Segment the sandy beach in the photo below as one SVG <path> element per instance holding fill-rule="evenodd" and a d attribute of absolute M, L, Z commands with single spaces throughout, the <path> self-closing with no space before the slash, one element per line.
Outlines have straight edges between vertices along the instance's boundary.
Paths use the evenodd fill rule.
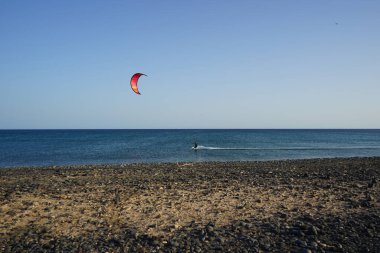
<path fill-rule="evenodd" d="M 0 169 L 0 252 L 221 252 L 380 252 L 380 158 L 372 158 L 348 158 L 253 162 L 219 162 L 76 166 Z"/>

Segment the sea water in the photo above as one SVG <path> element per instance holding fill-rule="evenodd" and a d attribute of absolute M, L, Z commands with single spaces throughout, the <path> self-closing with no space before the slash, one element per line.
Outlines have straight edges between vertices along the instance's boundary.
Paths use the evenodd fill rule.
<path fill-rule="evenodd" d="M 262 160 L 340 157 L 380 156 L 380 130 L 247 130 L 213 130 L 206 130 L 0 130 L 0 167 L 31 166 L 91 164 L 111 164 L 126 163 L 159 162 L 229 161 L 247 161 Z M 192 147 L 194 142 L 198 143 L 198 149 L 193 151 Z"/>

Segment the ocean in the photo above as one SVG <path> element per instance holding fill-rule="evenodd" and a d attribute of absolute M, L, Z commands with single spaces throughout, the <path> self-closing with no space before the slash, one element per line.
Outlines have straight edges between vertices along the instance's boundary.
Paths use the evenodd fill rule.
<path fill-rule="evenodd" d="M 380 130 L 261 130 L 257 129 L 235 130 L 214 130 L 210 129 L 194 130 L 163 130 L 158 130 L 0 130 L 0 167 L 37 166 L 93 164 L 109 164 L 153 162 L 189 162 L 212 161 L 244 161 L 340 157 L 351 157 L 380 156 Z M 192 145 L 196 141 L 198 145 L 198 150 L 193 150 Z"/>

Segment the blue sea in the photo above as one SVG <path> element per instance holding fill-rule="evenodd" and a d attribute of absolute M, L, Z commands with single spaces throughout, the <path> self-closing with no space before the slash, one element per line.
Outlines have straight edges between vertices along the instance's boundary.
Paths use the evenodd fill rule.
<path fill-rule="evenodd" d="M 108 164 L 154 162 L 226 161 L 250 161 L 263 160 L 341 157 L 380 156 L 380 130 L 239 130 L 213 130 L 208 130 L 0 130 L 0 167 L 31 166 L 91 164 Z M 196 141 L 199 145 L 197 150 L 193 150 L 192 145 Z"/>

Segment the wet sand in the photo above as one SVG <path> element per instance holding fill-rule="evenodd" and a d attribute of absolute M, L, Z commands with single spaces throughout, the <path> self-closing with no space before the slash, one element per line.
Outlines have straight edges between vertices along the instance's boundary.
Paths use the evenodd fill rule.
<path fill-rule="evenodd" d="M 372 158 L 319 159 L 259 162 L 224 162 L 79 166 L 0 169 L 0 252 L 213 252 L 380 252 L 380 157 Z"/>

